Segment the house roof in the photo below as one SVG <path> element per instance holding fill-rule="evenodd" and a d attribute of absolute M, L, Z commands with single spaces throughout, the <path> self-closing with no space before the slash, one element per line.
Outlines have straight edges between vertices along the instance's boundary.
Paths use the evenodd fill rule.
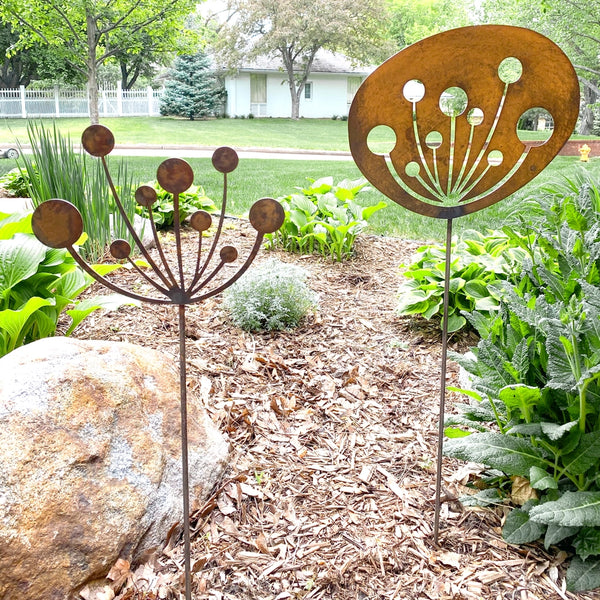
<path fill-rule="evenodd" d="M 368 75 L 376 68 L 375 66 L 355 65 L 349 59 L 343 55 L 320 49 L 315 56 L 311 70 L 312 73 L 330 73 L 345 74 Z M 245 62 L 239 67 L 239 71 L 246 71 L 269 72 L 267 71 L 280 72 L 283 68 L 283 64 L 281 58 L 277 56 L 271 55 L 258 57 L 251 61 Z"/>

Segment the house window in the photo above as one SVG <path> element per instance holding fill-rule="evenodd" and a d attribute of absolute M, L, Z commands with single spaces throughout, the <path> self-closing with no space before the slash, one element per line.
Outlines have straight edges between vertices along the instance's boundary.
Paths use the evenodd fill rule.
<path fill-rule="evenodd" d="M 306 82 L 304 88 L 304 99 L 307 100 L 312 100 L 313 96 L 313 86 L 312 82 Z"/>
<path fill-rule="evenodd" d="M 266 116 L 267 110 L 267 78 L 266 74 L 250 74 L 250 97 L 251 102 L 250 111 L 253 115 L 258 117 L 262 116 Z"/>
<path fill-rule="evenodd" d="M 359 76 L 351 76 L 347 78 L 347 101 L 348 107 L 350 106 L 358 89 L 362 83 L 363 78 Z"/>

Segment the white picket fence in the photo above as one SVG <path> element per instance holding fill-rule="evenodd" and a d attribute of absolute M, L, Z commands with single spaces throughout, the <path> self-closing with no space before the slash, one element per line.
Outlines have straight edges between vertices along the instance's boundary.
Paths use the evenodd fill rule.
<path fill-rule="evenodd" d="M 58 88 L 39 90 L 30 90 L 22 86 L 17 89 L 0 89 L 0 118 L 83 117 L 89 116 L 89 106 L 87 90 L 67 90 Z M 145 90 L 122 90 L 119 85 L 116 89 L 99 90 L 99 114 L 103 117 L 134 116 L 155 116 L 159 115 L 160 98 L 163 90 L 155 90 L 149 87 Z"/>

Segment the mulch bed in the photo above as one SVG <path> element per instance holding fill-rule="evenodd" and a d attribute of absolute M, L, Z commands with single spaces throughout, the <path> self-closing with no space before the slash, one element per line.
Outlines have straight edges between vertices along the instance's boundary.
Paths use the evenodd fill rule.
<path fill-rule="evenodd" d="M 260 252 L 257 262 L 272 256 L 307 268 L 309 286 L 319 294 L 319 308 L 298 330 L 268 334 L 247 334 L 230 324 L 218 297 L 187 309 L 188 385 L 232 444 L 231 461 L 223 481 L 204 505 L 195 507 L 192 542 L 195 600 L 304 600 L 481 599 L 593 599 L 596 595 L 565 592 L 565 553 L 546 552 L 540 544 L 512 547 L 502 541 L 501 526 L 507 510 L 464 509 L 456 499 L 469 491 L 465 486 L 478 472 L 479 467 L 444 458 L 444 486 L 439 546 L 433 543 L 434 500 L 441 340 L 437 325 L 398 317 L 395 313 L 397 289 L 401 279 L 400 264 L 409 261 L 418 243 L 366 235 L 358 238 L 355 258 L 342 264 L 317 256 L 295 256 L 280 252 Z M 177 356 L 177 309 L 147 306 L 91 316 L 76 332 L 77 337 L 131 342 L 157 348 L 175 360 Z M 176 598 L 183 588 L 182 543 L 173 535 L 164 551 L 130 572 L 126 563 L 116 565 L 110 577 L 127 581 L 115 595 L 119 599 Z M 243 251 L 254 241 L 246 222 L 235 222 L 225 231 L 225 238 Z M 196 238 L 186 231 L 184 257 L 195 262 Z M 120 271 L 113 276 L 115 281 L 131 287 L 136 275 Z M 450 341 L 455 349 L 464 350 L 476 340 L 465 337 Z M 456 383 L 457 369 L 450 363 L 447 383 Z M 165 247 L 172 247 L 173 233 L 164 238 Z"/>

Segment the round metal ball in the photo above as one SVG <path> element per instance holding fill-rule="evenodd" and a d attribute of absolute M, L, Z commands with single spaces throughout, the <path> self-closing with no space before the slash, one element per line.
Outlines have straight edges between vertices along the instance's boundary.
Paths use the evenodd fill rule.
<path fill-rule="evenodd" d="M 85 150 L 92 156 L 101 157 L 108 155 L 113 150 L 115 143 L 114 137 L 111 131 L 103 125 L 93 125 L 86 128 L 82 135 L 82 144 Z"/>
<path fill-rule="evenodd" d="M 129 258 L 131 251 L 131 247 L 127 240 L 119 239 L 112 242 L 110 246 L 110 253 L 114 258 L 119 260 Z"/>
<path fill-rule="evenodd" d="M 190 224 L 192 228 L 199 232 L 203 232 L 208 230 L 212 224 L 212 218 L 208 212 L 200 210 L 193 213 L 190 218 Z"/>
<path fill-rule="evenodd" d="M 236 248 L 232 246 L 226 246 L 221 249 L 220 254 L 221 260 L 225 263 L 231 263 L 236 260 L 238 256 L 238 252 Z"/>
<path fill-rule="evenodd" d="M 212 158 L 212 164 L 216 170 L 222 173 L 229 173 L 236 169 L 239 162 L 239 158 L 235 150 L 229 147 L 220 147 L 214 151 Z"/>
<path fill-rule="evenodd" d="M 157 200 L 157 194 L 155 189 L 150 186 L 145 185 L 138 187 L 135 193 L 135 198 L 137 203 L 142 206 L 148 208 Z"/>
<path fill-rule="evenodd" d="M 32 229 L 38 240 L 47 246 L 54 248 L 67 248 L 73 246 L 81 236 L 83 232 L 83 220 L 77 208 L 69 202 L 61 199 L 51 199 L 40 204 L 35 210 L 32 217 Z"/>
<path fill-rule="evenodd" d="M 166 160 L 159 165 L 157 172 L 157 179 L 161 187 L 165 190 L 173 194 L 178 194 L 184 192 L 193 184 L 194 176 L 193 172 L 189 164 L 184 160 L 176 158 L 172 158 Z"/>
<path fill-rule="evenodd" d="M 263 198 L 254 203 L 249 212 L 249 219 L 251 224 L 258 232 L 263 234 L 272 233 L 278 230 L 281 226 L 285 218 L 285 213 L 283 208 L 279 202 L 271 198 Z"/>

